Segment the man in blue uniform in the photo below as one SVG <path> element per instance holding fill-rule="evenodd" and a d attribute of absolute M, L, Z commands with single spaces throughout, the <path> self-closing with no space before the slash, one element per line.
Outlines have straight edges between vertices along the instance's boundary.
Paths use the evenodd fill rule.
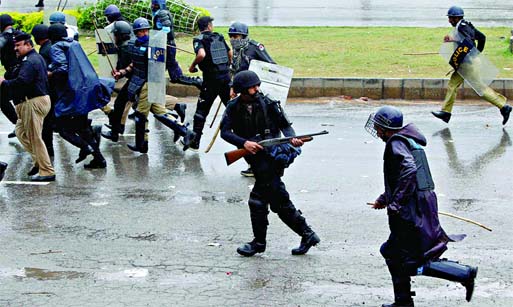
<path fill-rule="evenodd" d="M 293 161 L 293 157 L 289 158 L 286 164 L 279 163 L 270 153 L 257 143 L 259 137 L 265 139 L 280 137 L 282 132 L 285 136 L 295 136 L 295 132 L 278 102 L 265 97 L 259 92 L 260 80 L 254 71 L 242 71 L 235 76 L 233 85 L 235 92 L 241 94 L 228 104 L 221 123 L 221 137 L 234 146 L 248 150 L 252 154 L 245 157 L 247 162 L 251 165 L 256 180 L 248 202 L 254 239 L 238 248 L 237 252 L 244 256 L 251 256 L 265 251 L 268 222 L 269 206 L 289 228 L 301 237 L 300 247 L 292 249 L 292 255 L 301 255 L 307 253 L 309 249 L 319 243 L 320 239 L 307 223 L 301 212 L 295 208 L 281 179 L 285 168 Z M 298 147 L 304 145 L 300 139 L 292 138 L 290 146 Z"/>
<path fill-rule="evenodd" d="M 466 290 L 466 300 L 470 302 L 474 288 L 474 282 L 477 272 L 476 268 L 439 258 L 447 249 L 448 241 L 460 240 L 465 236 L 449 238 L 441 227 L 438 217 L 438 206 L 434 186 L 426 156 L 422 147 L 427 145 L 426 139 L 413 123 L 403 126 L 403 116 L 401 111 L 394 107 L 384 105 L 376 113 L 370 115 L 365 128 L 372 136 L 381 138 L 386 144 L 384 156 L 384 164 L 385 192 L 377 198 L 375 202 L 370 204 L 375 209 L 387 209 L 390 232 L 389 238 L 381 247 L 380 251 L 389 269 L 392 279 L 395 301 L 391 304 L 383 304 L 382 307 L 414 307 L 409 276 L 420 275 L 431 276 L 462 283 Z"/>

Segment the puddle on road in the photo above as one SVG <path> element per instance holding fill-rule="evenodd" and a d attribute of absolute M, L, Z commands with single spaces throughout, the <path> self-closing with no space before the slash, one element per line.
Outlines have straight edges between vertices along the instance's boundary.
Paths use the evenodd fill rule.
<path fill-rule="evenodd" d="M 29 278 L 33 278 L 39 280 L 51 280 L 72 279 L 83 278 L 88 276 L 89 274 L 75 271 L 53 271 L 37 268 L 24 268 L 24 276 L 22 277 Z"/>

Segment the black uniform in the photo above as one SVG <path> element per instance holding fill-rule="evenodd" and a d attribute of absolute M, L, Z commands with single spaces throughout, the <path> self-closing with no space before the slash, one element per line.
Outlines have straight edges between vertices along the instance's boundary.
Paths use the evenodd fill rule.
<path fill-rule="evenodd" d="M 222 102 L 226 105 L 230 98 L 229 54 L 230 49 L 226 43 L 223 36 L 217 32 L 204 31 L 198 36 L 194 38 L 193 42 L 194 50 L 197 54 L 202 47 L 205 50 L 206 56 L 198 65 L 203 74 L 203 85 L 198 99 L 196 112 L 194 118 L 193 130 L 196 134 L 195 144 L 190 146 L 196 149 L 199 147 L 199 143 L 205 122 L 213 103 L 218 95 Z"/>
<path fill-rule="evenodd" d="M 238 72 L 243 71 L 249 69 L 250 61 L 254 59 L 257 60 L 274 64 L 276 64 L 269 54 L 267 52 L 263 44 L 260 43 L 253 40 L 249 40 L 236 48 L 236 47 L 232 45 L 233 48 L 232 73 L 234 75 Z"/>
<path fill-rule="evenodd" d="M 4 78 L 8 80 L 14 78 L 15 70 L 18 65 L 18 60 L 15 53 L 14 48 L 14 36 L 15 30 L 12 28 L 8 28 L 0 34 L 0 59 L 1 63 L 5 70 Z M 2 90 L 0 100 L 1 98 L 0 106 L 1 110 L 9 120 L 11 123 L 16 124 L 17 119 L 17 115 L 15 110 L 13 106 L 10 101 L 11 99 L 9 92 L 5 90 Z"/>
<path fill-rule="evenodd" d="M 42 138 L 47 148 L 47 150 L 50 156 L 54 156 L 53 143 L 53 135 L 55 119 L 54 110 L 54 102 L 56 98 L 56 94 L 53 88 L 52 82 L 50 79 L 49 86 L 49 93 L 51 101 L 51 107 L 50 111 L 45 118 L 43 124 Z M 50 53 L 51 49 L 51 41 L 47 40 L 46 42 L 42 44 L 39 50 L 39 54 L 43 57 L 48 67 L 51 63 L 51 57 Z"/>
<path fill-rule="evenodd" d="M 290 199 L 284 184 L 281 180 L 284 170 L 283 166 L 278 164 L 265 150 L 261 150 L 257 154 L 246 156 L 247 161 L 253 170 L 256 180 L 249 199 L 250 215 L 255 241 L 265 245 L 268 221 L 268 204 L 273 212 L 277 213 L 280 219 L 295 232 L 304 238 L 314 233 L 305 220 L 300 211 L 296 209 Z M 248 140 L 256 141 L 258 136 L 264 139 L 279 137 L 283 131 L 284 136 L 294 136 L 295 132 L 278 102 L 258 94 L 253 102 L 243 103 L 240 96 L 231 101 L 227 106 L 221 124 L 221 137 L 228 142 L 240 148 L 244 148 L 244 143 Z"/>

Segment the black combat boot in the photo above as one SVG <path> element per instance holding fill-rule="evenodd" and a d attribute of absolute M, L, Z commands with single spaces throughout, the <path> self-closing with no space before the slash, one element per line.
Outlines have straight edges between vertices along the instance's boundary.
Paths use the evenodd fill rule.
<path fill-rule="evenodd" d="M 127 144 L 128 148 L 134 151 L 142 153 L 148 153 L 148 146 L 147 135 L 148 131 L 146 128 L 146 124 L 147 120 L 144 114 L 140 113 L 136 111 L 135 114 L 135 133 L 136 131 L 135 140 L 135 145 Z"/>
<path fill-rule="evenodd" d="M 449 122 L 451 117 L 451 113 L 443 111 L 431 111 L 432 115 L 442 120 L 447 123 Z"/>
<path fill-rule="evenodd" d="M 238 248 L 237 249 L 237 253 L 238 253 L 243 256 L 249 257 L 254 255 L 257 253 L 262 253 L 265 251 L 266 247 L 266 242 L 263 243 L 257 242 L 255 238 L 253 241 L 249 242 Z"/>
<path fill-rule="evenodd" d="M 174 116 L 169 114 L 163 115 L 156 115 L 154 116 L 157 120 L 173 130 L 174 134 L 174 139 L 172 140 L 176 143 L 181 136 L 183 137 L 182 144 L 184 147 L 184 151 L 188 149 L 192 141 L 195 137 L 195 133 L 188 129 L 187 126 L 180 123 L 177 120 Z"/>
<path fill-rule="evenodd" d="M 77 163 L 77 164 L 81 162 L 87 158 L 87 156 L 94 153 L 94 149 L 89 145 L 87 145 L 80 149 L 79 156 L 76 160 L 75 163 Z"/>
<path fill-rule="evenodd" d="M 310 229 L 303 233 L 302 238 L 300 244 L 300 246 L 291 250 L 292 255 L 302 255 L 307 253 L 311 247 L 316 245 L 320 243 L 320 239 L 316 233 Z"/>
<path fill-rule="evenodd" d="M 501 115 L 503 116 L 503 120 L 502 124 L 504 125 L 508 122 L 510 115 L 511 112 L 513 108 L 510 106 L 506 104 L 500 110 Z"/>
<path fill-rule="evenodd" d="M 450 261 L 446 259 L 431 261 L 422 266 L 419 270 L 420 275 L 430 276 L 456 282 L 460 282 L 466 289 L 466 300 L 470 301 L 472 297 L 474 289 L 475 279 L 477 275 L 478 268 L 460 264 L 454 261 Z"/>
<path fill-rule="evenodd" d="M 199 134 L 193 131 L 192 132 L 192 133 L 189 138 L 188 137 L 189 143 L 187 147 L 186 145 L 186 141 L 184 137 L 180 142 L 184 147 L 184 151 L 188 149 L 189 149 L 195 152 L 198 152 L 200 144 L 201 133 Z"/>
<path fill-rule="evenodd" d="M 415 292 L 411 292 L 411 280 L 409 276 L 398 276 L 392 275 L 392 279 L 394 292 L 394 303 L 388 304 L 383 304 L 382 307 L 414 307 L 414 302 L 411 296 L 415 296 Z"/>
<path fill-rule="evenodd" d="M 173 83 L 175 83 L 185 85 L 194 86 L 198 88 L 200 91 L 202 88 L 203 79 L 199 77 L 192 77 L 181 75 L 178 79 L 174 79 L 170 81 Z"/>
<path fill-rule="evenodd" d="M 181 122 L 183 123 L 185 122 L 186 112 L 187 105 L 182 103 L 178 103 L 174 106 L 173 110 L 176 111 L 176 112 L 180 118 Z"/>
<path fill-rule="evenodd" d="M 44 7 L 44 0 L 39 0 L 37 4 L 36 3 L 35 7 Z"/>
<path fill-rule="evenodd" d="M 100 133 L 102 134 L 100 135 L 107 139 L 111 140 L 113 142 L 118 142 L 119 138 L 119 136 L 118 132 L 114 131 L 116 130 L 114 128 L 113 130 Z"/>
<path fill-rule="evenodd" d="M 94 158 L 90 162 L 90 163 L 84 165 L 84 168 L 89 169 L 99 169 L 106 168 L 107 164 L 106 161 L 103 156 L 99 150 L 98 150 L 94 153 L 93 154 Z"/>
<path fill-rule="evenodd" d="M 0 162 L 0 181 L 4 178 L 5 172 L 8 165 L 8 164 L 4 162 Z"/>

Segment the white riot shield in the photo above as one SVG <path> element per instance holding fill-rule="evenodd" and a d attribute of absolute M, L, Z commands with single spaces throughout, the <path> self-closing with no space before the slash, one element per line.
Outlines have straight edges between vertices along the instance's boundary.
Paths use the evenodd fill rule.
<path fill-rule="evenodd" d="M 166 59 L 167 37 L 167 33 L 155 30 L 150 30 L 150 37 L 148 51 L 148 101 L 151 103 L 158 103 L 165 104 L 166 86 Z"/>
<path fill-rule="evenodd" d="M 470 49 L 457 69 L 457 73 L 463 78 L 468 85 L 472 87 L 477 94 L 481 97 L 491 83 L 497 76 L 499 72 L 497 68 L 483 55 L 478 51 L 476 47 Z M 454 42 L 450 42 L 446 43 L 443 43 L 440 49 L 440 55 L 449 63 L 453 63 L 454 66 L 455 58 L 460 52 L 466 52 L 465 47 L 458 43 Z M 454 29 L 450 36 L 459 41 L 464 40 L 459 33 Z"/>
<path fill-rule="evenodd" d="M 98 73 L 99 77 L 112 78 L 111 71 L 116 68 L 118 57 L 117 48 L 111 36 L 106 29 L 98 29 L 95 33 L 96 42 L 97 46 L 98 62 L 99 69 Z"/>
<path fill-rule="evenodd" d="M 259 77 L 261 81 L 260 90 L 266 95 L 275 100 L 279 100 L 282 106 L 285 106 L 293 74 L 293 69 L 278 65 L 256 60 L 251 60 L 249 70 L 254 71 Z"/>

